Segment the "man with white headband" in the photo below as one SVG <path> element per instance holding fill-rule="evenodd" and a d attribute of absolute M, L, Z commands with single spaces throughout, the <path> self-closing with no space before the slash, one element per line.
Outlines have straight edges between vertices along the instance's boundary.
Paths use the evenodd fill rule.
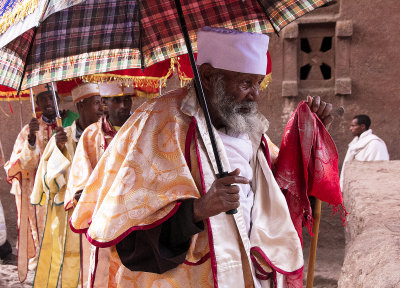
<path fill-rule="evenodd" d="M 71 92 L 73 101 L 76 106 L 80 116 L 68 127 L 55 127 L 56 135 L 51 138 L 42 155 L 36 174 L 34 187 L 31 196 L 31 204 L 47 207 L 46 223 L 40 248 L 40 252 L 33 287 L 58 287 L 59 282 L 64 287 L 76 287 L 80 279 L 81 253 L 80 236 L 70 230 L 68 220 L 72 211 L 64 211 L 65 198 L 70 201 L 65 193 L 71 165 L 79 139 L 86 127 L 96 122 L 104 114 L 98 84 L 86 83 L 74 88 Z"/>
<path fill-rule="evenodd" d="M 68 184 L 67 191 L 66 209 L 70 209 L 79 201 L 81 193 L 97 163 L 110 143 L 121 127 L 129 117 L 131 113 L 132 103 L 132 98 L 134 91 L 132 86 L 127 87 L 118 82 L 111 82 L 99 83 L 99 92 L 106 110 L 107 114 L 91 125 L 83 132 L 72 163 Z M 82 242 L 84 252 L 91 250 L 92 257 L 83 256 L 83 271 L 84 276 L 83 281 L 86 287 L 86 281 L 92 282 L 97 287 L 111 287 L 113 283 L 109 283 L 110 273 L 114 276 L 120 265 L 120 263 L 115 249 L 99 249 L 91 246 L 88 242 L 83 240 Z M 92 269 L 94 262 L 98 263 L 97 269 Z M 92 211 L 86 211 L 88 216 Z M 89 259 L 92 263 L 90 268 Z M 118 261 L 113 261 L 115 257 Z M 73 230 L 76 232 L 85 232 Z"/>
<path fill-rule="evenodd" d="M 28 125 L 23 128 L 16 139 L 10 159 L 4 166 L 7 174 L 7 180 L 12 186 L 11 193 L 15 195 L 18 217 L 18 227 L 19 231 L 18 240 L 18 269 L 19 279 L 21 282 L 25 281 L 27 275 L 28 265 L 30 270 L 35 270 L 39 252 L 41 239 L 45 223 L 46 207 L 35 206 L 30 204 L 29 198 L 33 188 L 36 171 L 39 164 L 40 159 L 49 140 L 55 131 L 56 125 L 56 112 L 50 84 L 44 84 L 32 88 L 36 104 L 42 114 L 37 118 L 33 117 Z M 65 111 L 63 119 L 63 126 L 67 127 L 77 118 L 77 114 L 70 111 Z M 54 86 L 57 94 L 57 85 Z"/>
<path fill-rule="evenodd" d="M 299 278 L 303 267 L 303 258 L 301 244 L 291 220 L 285 199 L 276 182 L 267 160 L 275 154 L 264 134 L 268 127 L 268 122 L 257 110 L 260 84 L 265 76 L 267 65 L 268 36 L 226 29 L 205 27 L 198 34 L 198 55 L 197 62 L 224 170 L 231 171 L 227 177 L 219 179 L 215 176 L 218 172 L 203 112 L 199 105 L 192 85 L 147 102 L 136 111 L 122 128 L 101 159 L 88 182 L 71 220 L 71 225 L 76 229 L 84 229 L 90 242 L 99 247 L 115 246 L 123 265 L 117 275 L 118 287 L 267 287 L 273 282 L 284 288 L 286 275 Z M 324 116 L 326 123 L 330 121 L 329 114 L 331 107 L 318 99 L 309 101 L 310 106 Z M 231 216 L 225 212 L 236 208 L 239 212 Z M 88 218 L 84 212 L 92 208 L 93 212 Z"/>

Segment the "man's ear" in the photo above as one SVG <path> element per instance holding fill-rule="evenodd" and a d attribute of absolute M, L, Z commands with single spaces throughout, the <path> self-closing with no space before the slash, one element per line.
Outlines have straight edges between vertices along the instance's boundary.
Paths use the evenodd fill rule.
<path fill-rule="evenodd" d="M 366 129 L 366 125 L 364 124 L 360 124 L 360 126 L 363 130 L 364 131 L 368 130 Z"/>
<path fill-rule="evenodd" d="M 209 91 L 212 90 L 213 84 L 213 77 L 215 73 L 215 68 L 213 67 L 208 63 L 202 63 L 204 64 L 200 65 L 198 69 L 202 85 L 204 89 Z"/>

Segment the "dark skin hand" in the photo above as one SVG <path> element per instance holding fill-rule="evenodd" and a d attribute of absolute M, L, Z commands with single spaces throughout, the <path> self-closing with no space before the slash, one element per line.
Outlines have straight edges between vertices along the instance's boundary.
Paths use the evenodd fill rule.
<path fill-rule="evenodd" d="M 331 125 L 333 120 L 333 116 L 331 115 L 332 109 L 333 108 L 331 103 L 327 103 L 321 100 L 319 96 L 307 96 L 307 104 L 310 108 L 311 111 L 315 113 L 320 119 L 326 128 L 327 129 L 329 129 L 330 125 Z"/>
<path fill-rule="evenodd" d="M 32 118 L 30 122 L 29 123 L 29 129 L 28 140 L 30 145 L 33 146 L 35 145 L 36 137 L 36 132 L 39 131 L 39 122 L 37 118 Z"/>
<path fill-rule="evenodd" d="M 65 146 L 65 144 L 68 140 L 68 138 L 66 132 L 65 132 L 63 127 L 56 127 L 55 130 L 56 131 L 55 135 L 55 139 L 57 147 L 61 150 L 63 150 Z"/>
<path fill-rule="evenodd" d="M 227 177 L 222 178 L 215 180 L 210 188 L 205 195 L 198 199 L 193 202 L 193 207 L 194 221 L 197 222 L 202 221 L 208 218 L 230 210 L 238 208 L 240 204 L 239 190 L 240 190 L 238 186 L 233 184 L 250 184 L 249 179 L 238 175 L 241 173 L 239 169 L 235 169 L 234 171 L 229 173 Z"/>

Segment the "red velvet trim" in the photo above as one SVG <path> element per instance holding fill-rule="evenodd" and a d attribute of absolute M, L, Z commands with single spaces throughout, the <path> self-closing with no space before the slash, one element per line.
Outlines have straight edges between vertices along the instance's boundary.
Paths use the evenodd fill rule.
<path fill-rule="evenodd" d="M 185 260 L 184 259 L 184 264 L 191 266 L 195 266 L 200 265 L 207 261 L 210 257 L 210 252 L 207 253 L 207 254 L 203 256 L 200 260 L 196 262 L 192 262 Z"/>
<path fill-rule="evenodd" d="M 271 278 L 271 275 L 266 276 L 264 275 L 259 274 L 256 272 L 255 274 L 257 279 L 263 280 L 267 280 Z"/>
<path fill-rule="evenodd" d="M 80 272 L 81 284 L 81 288 L 84 288 L 83 285 L 84 284 L 83 279 L 83 251 L 82 240 L 82 236 L 81 234 L 79 235 L 80 239 Z"/>
<path fill-rule="evenodd" d="M 112 241 L 104 242 L 100 242 L 93 239 L 89 236 L 87 232 L 88 228 L 80 229 L 78 229 L 74 228 L 71 222 L 71 218 L 69 221 L 70 225 L 72 231 L 76 233 L 85 233 L 88 240 L 91 244 L 97 247 L 104 248 L 113 246 L 117 244 L 133 231 L 142 230 L 146 230 L 151 229 L 161 224 L 170 218 L 176 213 L 179 208 L 181 204 L 181 202 L 177 202 L 172 210 L 163 218 L 158 220 L 151 224 L 140 226 L 134 226 L 130 228 L 123 233 Z"/>
<path fill-rule="evenodd" d="M 71 216 L 69 220 L 68 220 L 70 227 L 71 230 L 75 233 L 79 233 L 83 234 L 87 232 L 86 231 L 88 230 L 88 228 L 78 229 L 74 228 L 74 227 L 71 222 L 71 218 L 72 218 Z"/>
<path fill-rule="evenodd" d="M 189 126 L 187 136 L 185 142 L 185 155 L 189 168 L 192 168 L 189 166 L 190 160 L 190 145 L 192 140 L 194 140 L 196 149 L 196 155 L 199 166 L 199 171 L 201 180 L 202 190 L 202 194 L 205 195 L 206 193 L 204 178 L 199 150 L 198 145 L 196 133 L 196 127 L 197 123 L 195 117 L 193 117 Z M 207 228 L 209 245 L 211 262 L 212 273 L 213 273 L 214 288 L 218 288 L 217 269 L 217 264 L 216 260 L 214 247 L 213 240 L 212 228 L 211 227 L 210 220 L 208 217 L 207 222 Z"/>
<path fill-rule="evenodd" d="M 95 258 L 95 265 L 93 273 L 91 275 L 91 280 L 90 287 L 93 288 L 94 288 L 95 279 L 97 267 L 98 261 L 98 257 L 99 249 L 100 248 L 96 247 Z"/>
<path fill-rule="evenodd" d="M 72 201 L 73 203 L 73 200 L 70 200 L 70 202 L 69 200 L 65 206 L 65 209 L 63 210 L 67 211 L 71 209 L 72 208 L 74 208 L 72 206 L 68 208 L 67 208 Z"/>
<path fill-rule="evenodd" d="M 250 257 L 256 269 L 260 272 L 265 275 L 269 275 L 271 272 L 266 272 L 262 267 L 257 261 L 255 257 L 252 255 L 250 255 Z"/>
<path fill-rule="evenodd" d="M 265 156 L 267 160 L 267 162 L 271 170 L 271 160 L 269 150 L 268 143 L 264 135 L 262 135 L 262 142 L 264 143 L 264 147 L 263 148 Z"/>
<path fill-rule="evenodd" d="M 303 267 L 291 272 L 285 271 L 275 266 L 268 258 L 261 248 L 257 246 L 250 248 L 250 252 L 254 251 L 258 252 L 271 267 L 272 268 L 276 271 L 284 275 L 296 275 L 303 272 Z"/>
<path fill-rule="evenodd" d="M 113 138 L 117 133 L 117 132 L 114 128 L 108 121 L 106 117 L 103 117 L 102 122 L 102 130 L 106 136 L 109 136 Z"/>
<path fill-rule="evenodd" d="M 12 181 L 13 179 L 17 179 L 20 183 L 20 184 L 22 188 L 22 181 L 23 177 L 22 176 L 22 172 L 20 171 L 15 174 L 10 176 L 8 174 L 7 177 L 6 181 L 11 185 L 12 185 Z M 19 161 L 19 158 L 18 160 L 14 162 L 11 166 L 9 170 L 16 165 Z M 19 176 L 20 178 L 17 177 Z"/>

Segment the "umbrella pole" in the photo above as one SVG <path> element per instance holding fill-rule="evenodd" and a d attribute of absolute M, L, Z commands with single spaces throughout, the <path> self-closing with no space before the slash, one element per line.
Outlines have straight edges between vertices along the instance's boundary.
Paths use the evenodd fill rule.
<path fill-rule="evenodd" d="M 32 117 L 35 118 L 36 118 L 35 104 L 33 92 L 32 88 L 30 88 L 30 98 L 32 109 Z"/>
<path fill-rule="evenodd" d="M 62 127 L 62 119 L 59 110 L 57 99 L 56 90 L 55 92 L 54 82 L 51 82 L 51 86 L 53 98 L 54 103 L 56 112 L 56 119 L 57 125 L 58 127 Z"/>
<path fill-rule="evenodd" d="M 310 251 L 309 258 L 307 276 L 306 288 L 311 288 L 313 287 L 314 275 L 316 256 L 318 237 L 320 220 L 321 212 L 321 200 L 316 198 L 316 200 L 314 209 L 313 232 L 313 236 L 311 239 Z"/>
<path fill-rule="evenodd" d="M 21 131 L 23 128 L 23 118 L 22 113 L 23 115 L 22 106 L 22 101 L 20 93 L 20 89 L 18 92 L 19 100 L 20 120 Z"/>
<path fill-rule="evenodd" d="M 195 88 L 198 100 L 203 110 L 206 122 L 207 128 L 210 138 L 218 171 L 217 177 L 222 178 L 228 175 L 228 172 L 224 171 L 219 153 L 209 113 L 205 98 L 203 89 L 194 56 L 187 27 L 182 8 L 180 0 L 175 0 L 175 2 L 179 18 L 181 28 L 185 41 L 186 46 L 188 51 L 188 55 L 194 75 Z M 228 214 L 233 214 L 237 213 L 237 209 L 233 209 L 226 212 Z"/>

